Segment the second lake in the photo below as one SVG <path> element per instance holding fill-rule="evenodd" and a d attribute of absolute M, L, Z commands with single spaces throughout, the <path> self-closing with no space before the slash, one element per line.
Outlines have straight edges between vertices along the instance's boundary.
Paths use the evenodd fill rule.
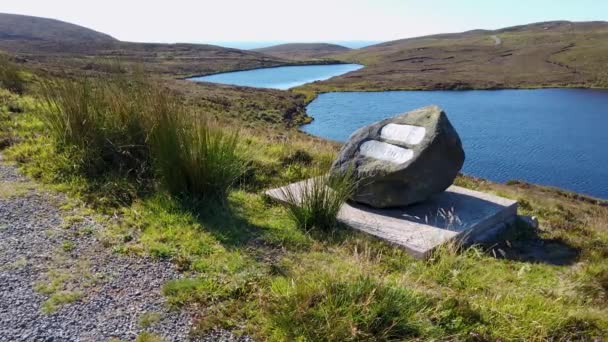
<path fill-rule="evenodd" d="M 323 93 L 307 107 L 307 111 L 315 120 L 302 128 L 305 132 L 328 139 L 344 142 L 358 127 L 414 109 L 435 103 L 445 110 L 450 120 L 460 135 L 466 155 L 463 173 L 501 182 L 514 179 L 559 187 L 603 198 L 608 198 L 608 91 L 575 89 L 543 89 L 535 90 L 455 91 L 407 91 Z"/>
<path fill-rule="evenodd" d="M 362 68 L 364 66 L 357 64 L 330 64 L 326 65 L 312 65 L 290 66 L 275 67 L 223 73 L 205 76 L 191 78 L 192 81 L 216 83 L 251 87 L 281 89 L 285 90 L 297 86 L 316 81 L 324 80 Z"/>

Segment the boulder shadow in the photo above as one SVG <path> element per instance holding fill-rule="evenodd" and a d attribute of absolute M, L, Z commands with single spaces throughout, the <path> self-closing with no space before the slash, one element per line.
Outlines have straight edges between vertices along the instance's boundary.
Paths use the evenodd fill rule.
<path fill-rule="evenodd" d="M 249 245 L 254 241 L 260 238 L 263 233 L 264 227 L 255 226 L 232 208 L 229 204 L 227 199 L 215 200 L 199 200 L 187 198 L 180 201 L 181 209 L 190 212 L 202 229 L 208 232 L 220 243 L 227 248 L 240 248 Z"/>
<path fill-rule="evenodd" d="M 538 235 L 538 230 L 532 227 L 526 222 L 519 218 L 514 224 L 510 226 L 494 241 L 498 242 L 480 244 L 486 253 L 496 258 L 531 263 L 540 263 L 558 266 L 565 266 L 572 265 L 578 260 L 581 250 L 560 239 L 548 238 L 544 238 Z"/>
<path fill-rule="evenodd" d="M 446 191 L 432 197 L 426 201 L 404 207 L 396 208 L 388 208 L 380 209 L 349 201 L 348 205 L 353 208 L 364 213 L 377 218 L 381 224 L 383 218 L 396 219 L 429 226 L 436 228 L 457 232 L 465 231 L 490 217 L 505 210 L 507 206 L 481 198 L 462 193 L 450 191 Z"/>

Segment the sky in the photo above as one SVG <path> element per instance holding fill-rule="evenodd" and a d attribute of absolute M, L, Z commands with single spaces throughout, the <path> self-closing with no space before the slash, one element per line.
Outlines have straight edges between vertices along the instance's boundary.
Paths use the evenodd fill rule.
<path fill-rule="evenodd" d="M 384 41 L 430 34 L 462 31 L 481 28 L 493 29 L 534 22 L 554 20 L 586 21 L 593 20 L 608 20 L 608 0 L 367 0 L 218 0 L 178 0 L 166 1 L 146 0 L 1 0 L 0 12 L 48 17 L 74 23 L 106 33 L 125 41 L 174 43 L 179 42 L 201 43 L 206 42 L 259 42 Z"/>

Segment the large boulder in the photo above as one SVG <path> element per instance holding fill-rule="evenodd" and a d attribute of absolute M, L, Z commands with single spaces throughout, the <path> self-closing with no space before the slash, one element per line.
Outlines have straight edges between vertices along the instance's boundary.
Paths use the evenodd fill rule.
<path fill-rule="evenodd" d="M 352 200 L 378 208 L 405 206 L 426 200 L 434 194 L 442 192 L 452 184 L 464 162 L 465 156 L 459 136 L 453 127 L 442 109 L 433 105 L 395 116 L 361 128 L 352 134 L 332 166 L 332 173 L 353 172 L 358 184 Z"/>

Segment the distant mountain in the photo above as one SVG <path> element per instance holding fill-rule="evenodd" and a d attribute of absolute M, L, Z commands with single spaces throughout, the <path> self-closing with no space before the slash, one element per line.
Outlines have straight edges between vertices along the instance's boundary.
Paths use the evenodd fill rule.
<path fill-rule="evenodd" d="M 80 26 L 51 19 L 9 14 L 0 14 L 0 49 L 51 71 L 63 72 L 67 70 L 87 72 L 103 72 L 112 66 L 108 64 L 119 63 L 124 66 L 131 65 L 143 65 L 147 71 L 173 76 L 183 77 L 195 75 L 282 65 L 294 62 L 252 51 L 241 50 L 203 44 L 171 44 L 122 42 L 108 35 Z"/>
<path fill-rule="evenodd" d="M 363 69 L 310 86 L 319 90 L 343 90 L 428 89 L 507 88 L 538 87 L 593 87 L 608 87 L 608 22 L 578 22 L 557 21 L 528 24 L 496 30 L 476 30 L 459 33 L 443 34 L 391 41 L 327 57 L 365 64 Z"/>
<path fill-rule="evenodd" d="M 251 50 L 280 58 L 300 60 L 311 59 L 317 59 L 326 57 L 335 54 L 343 53 L 352 50 L 348 48 L 337 44 L 321 43 L 289 43 Z"/>
<path fill-rule="evenodd" d="M 0 13 L 0 40 L 34 41 L 61 42 L 84 42 L 88 43 L 93 42 L 109 42 L 116 41 L 116 39 L 108 35 L 80 26 L 53 19 L 21 15 Z"/>

